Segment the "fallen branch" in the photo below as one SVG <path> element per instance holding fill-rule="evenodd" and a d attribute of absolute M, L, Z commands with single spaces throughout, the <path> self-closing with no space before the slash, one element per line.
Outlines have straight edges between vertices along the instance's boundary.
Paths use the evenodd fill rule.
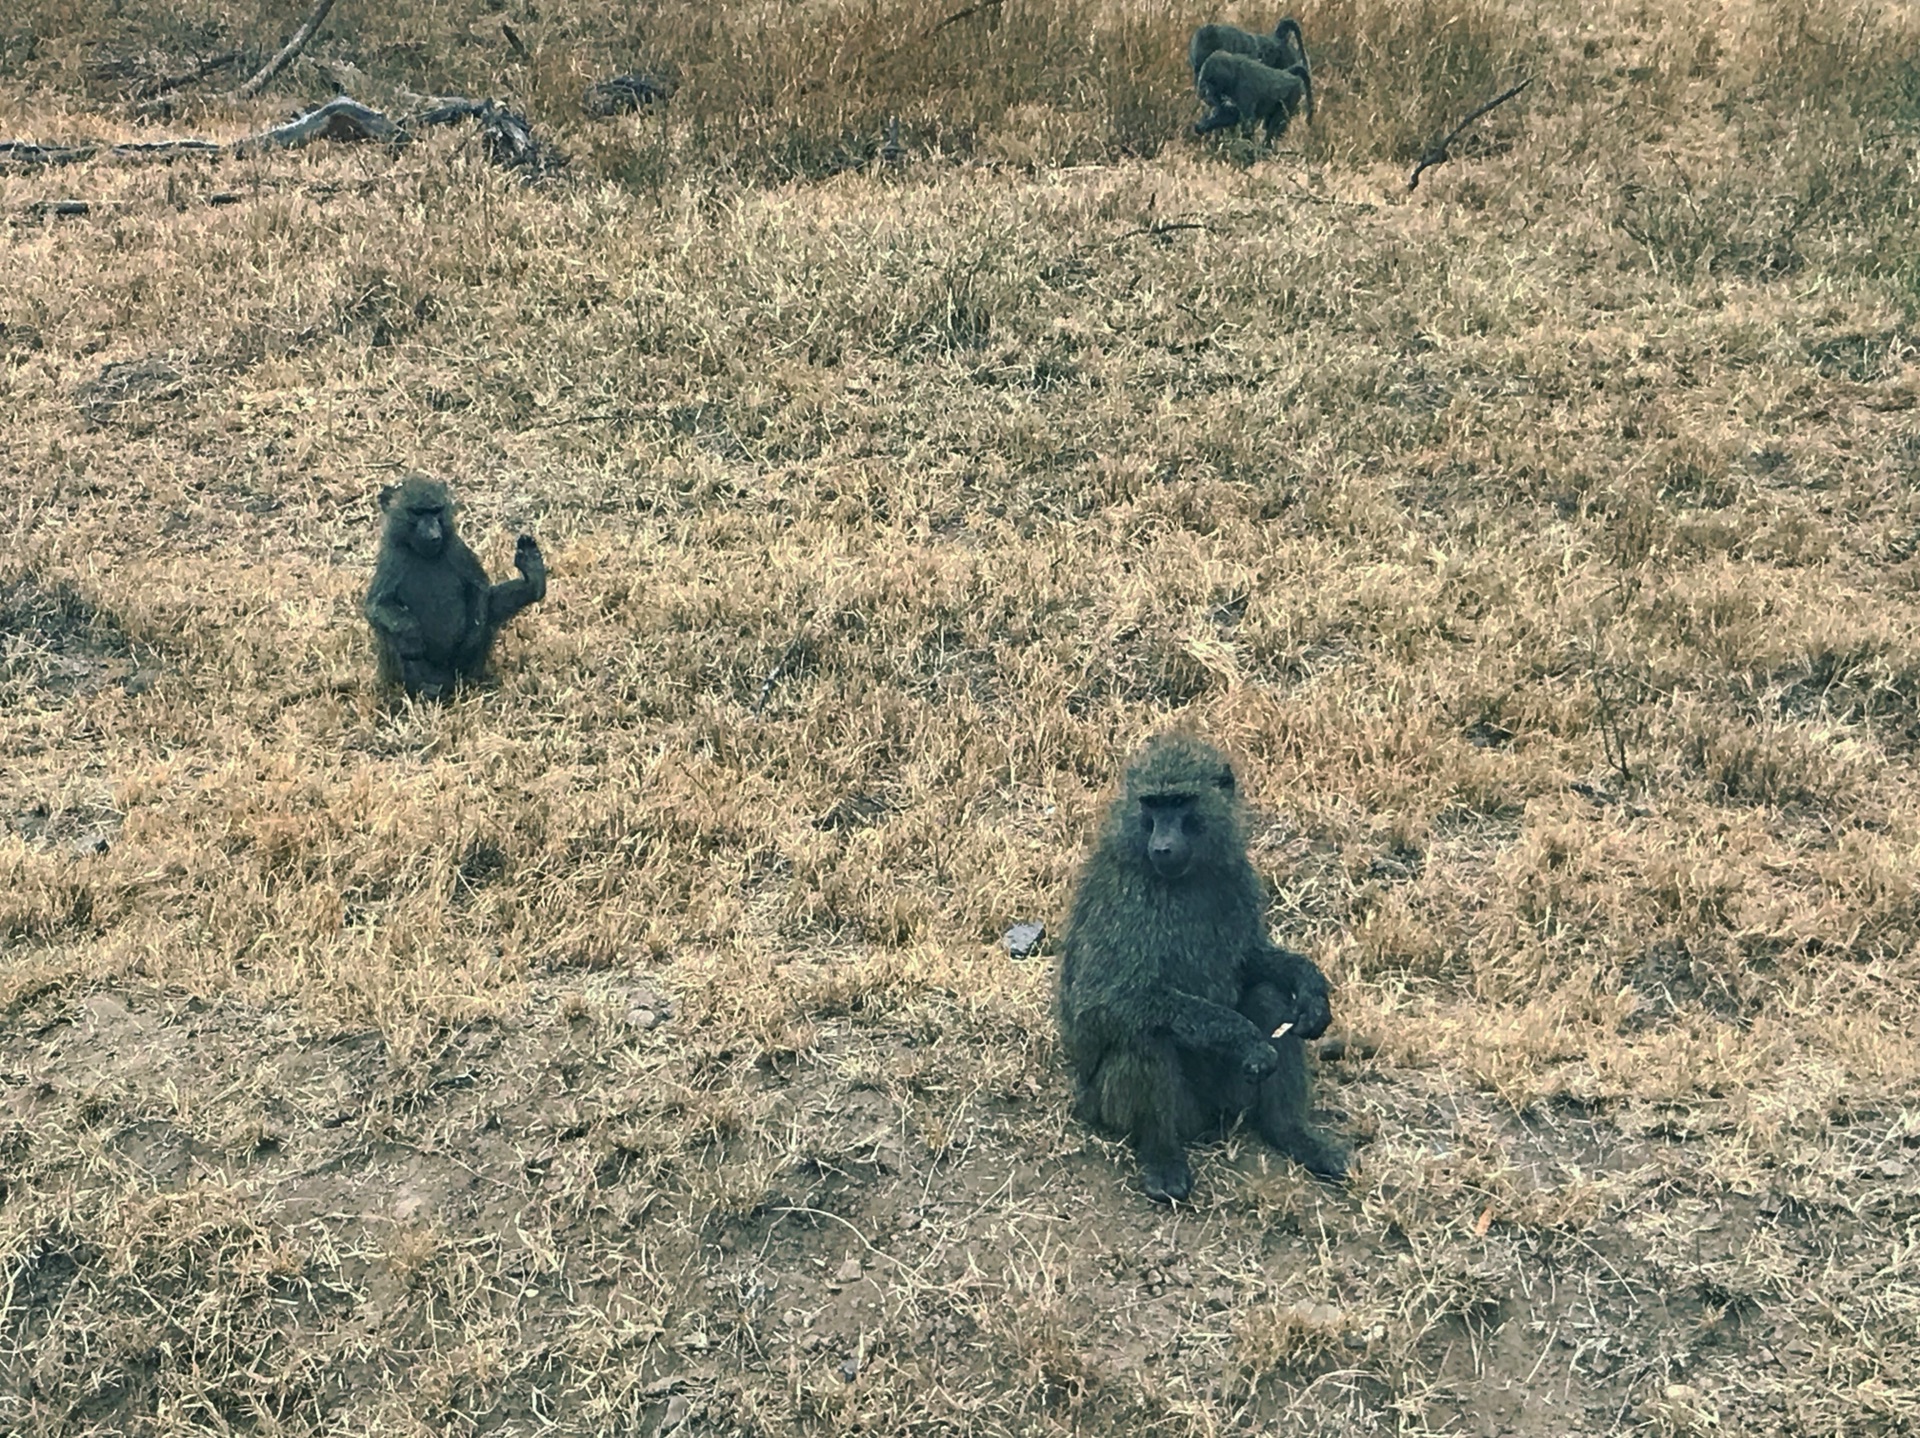
<path fill-rule="evenodd" d="M 0 166 L 47 168 L 101 157 L 118 161 L 170 159 L 183 155 L 252 155 L 275 149 L 295 149 L 318 139 L 346 141 L 373 140 L 396 146 L 408 142 L 413 128 L 472 119 L 482 132 L 489 158 L 500 165 L 540 174 L 559 168 L 566 160 L 535 137 L 526 118 L 497 101 L 450 97 L 433 97 L 418 111 L 399 122 L 342 94 L 307 113 L 253 135 L 228 143 L 191 139 L 115 144 L 47 145 L 26 141 L 0 141 Z"/>
<path fill-rule="evenodd" d="M 1474 121 L 1517 95 L 1532 83 L 1532 77 L 1528 77 L 1474 110 L 1423 155 L 1409 176 L 1408 191 L 1416 189 L 1423 170 L 1445 162 L 1450 158 L 1449 147 Z"/>
<path fill-rule="evenodd" d="M 277 53 L 254 75 L 233 92 L 229 99 L 250 99 L 275 78 L 286 65 L 310 40 L 336 0 L 320 0 L 317 5 L 283 48 Z"/>
<path fill-rule="evenodd" d="M 195 139 L 123 143 L 109 146 L 93 143 L 69 146 L 47 145 L 26 141 L 0 141 L 0 165 L 12 164 L 27 167 L 52 167 L 79 162 L 103 155 L 114 160 L 138 160 L 152 158 L 170 158 L 182 154 L 217 154 L 225 152 L 229 147 L 215 142 Z"/>
<path fill-rule="evenodd" d="M 566 158 L 537 139 L 527 118 L 496 100 L 477 100 L 460 97 L 434 97 L 427 106 L 411 115 L 411 125 L 444 125 L 468 118 L 476 122 L 481 132 L 489 158 L 504 167 L 522 169 L 539 176 L 564 166 Z"/>
<path fill-rule="evenodd" d="M 345 96 L 338 96 L 310 112 L 233 144 L 235 154 L 253 154 L 276 148 L 297 148 L 319 138 L 347 141 L 371 139 L 388 143 L 403 142 L 404 134 L 401 128 L 382 114 Z"/>

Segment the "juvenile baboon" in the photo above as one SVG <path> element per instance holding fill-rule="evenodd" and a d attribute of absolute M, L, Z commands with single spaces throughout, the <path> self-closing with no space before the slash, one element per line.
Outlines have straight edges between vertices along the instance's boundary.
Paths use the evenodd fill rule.
<path fill-rule="evenodd" d="M 1295 66 L 1306 67 L 1308 63 L 1302 31 L 1297 21 L 1288 16 L 1280 20 L 1271 35 L 1251 32 L 1235 25 L 1216 23 L 1199 26 L 1190 40 L 1189 51 L 1190 68 L 1197 84 L 1202 65 L 1210 55 L 1221 51 L 1246 55 L 1274 69 L 1287 69 Z"/>
<path fill-rule="evenodd" d="M 492 584 L 476 555 L 454 531 L 451 502 L 446 487 L 422 474 L 381 490 L 380 503 L 386 517 L 373 577 L 363 608 L 374 634 L 380 682 L 400 685 L 417 697 L 440 698 L 459 680 L 480 676 L 499 630 L 513 615 L 546 595 L 547 571 L 539 546 L 530 534 L 519 536 L 513 561 L 522 578 Z"/>
<path fill-rule="evenodd" d="M 1248 121 L 1261 121 L 1268 142 L 1283 136 L 1295 111 L 1304 103 L 1309 124 L 1314 116 L 1310 73 L 1305 63 L 1277 70 L 1247 56 L 1221 51 L 1208 56 L 1200 68 L 1196 86 L 1202 101 L 1212 108 L 1209 114 L 1196 124 L 1196 133 L 1204 134 Z"/>
<path fill-rule="evenodd" d="M 1271 943 L 1265 921 L 1263 888 L 1247 857 L 1244 820 L 1232 767 L 1220 751 L 1194 737 L 1175 734 L 1154 739 L 1133 759 L 1080 876 L 1063 940 L 1057 999 L 1059 1029 L 1076 1081 L 1076 1113 L 1087 1122 L 1132 1140 L 1148 1196 L 1162 1201 L 1186 1198 L 1193 1184 L 1183 1145 L 1234 1116 L 1250 1111 L 1263 1138 L 1319 1176 L 1344 1177 L 1346 1155 L 1311 1126 L 1304 1040 L 1320 1036 L 1330 1021 L 1327 980 L 1311 959 Z"/>

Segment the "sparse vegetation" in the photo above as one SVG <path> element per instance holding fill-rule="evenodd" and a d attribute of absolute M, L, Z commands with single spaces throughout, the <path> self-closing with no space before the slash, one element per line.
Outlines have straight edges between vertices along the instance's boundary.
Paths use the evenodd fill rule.
<path fill-rule="evenodd" d="M 572 161 L 530 185 L 451 130 L 406 147 L 0 173 L 0 537 L 0 1432 L 536 1434 L 1906 1433 L 1920 1423 L 1920 789 L 1920 184 L 1920 20 L 1875 0 L 1302 2 L 1320 114 L 1278 146 L 1195 143 L 1185 38 L 1202 18 L 1271 27 L 1271 14 L 1055 0 L 909 5 L 346 4 L 251 108 L 212 99 L 281 45 L 304 5 L 25 2 L 0 17 L 0 137 L 239 136 L 337 89 L 502 97 Z M 1073 1124 L 1047 1017 L 1048 957 L 1013 961 L 998 940 L 1015 920 L 1060 920 L 1075 862 L 1122 756 L 1176 718 L 1237 754 L 1281 938 L 1315 956 L 1338 986 L 1320 1100 L 1361 1143 L 1352 1187 L 1328 1192 L 1241 1133 L 1208 1154 L 1194 1204 L 1169 1214 L 1122 1190 L 1128 1156 Z M 381 700 L 361 619 L 380 485 L 416 467 L 453 479 L 493 573 L 521 529 L 541 534 L 553 589 L 502 638 L 499 687 L 416 708 Z M 1406 169 L 1436 135 L 1523 73 L 1536 84 L 1471 129 L 1409 199 Z M 585 85 L 627 71 L 678 84 L 670 104 L 590 119 Z M 151 80 L 241 53 L 155 104 Z M 874 161 L 895 115 L 904 161 Z"/>

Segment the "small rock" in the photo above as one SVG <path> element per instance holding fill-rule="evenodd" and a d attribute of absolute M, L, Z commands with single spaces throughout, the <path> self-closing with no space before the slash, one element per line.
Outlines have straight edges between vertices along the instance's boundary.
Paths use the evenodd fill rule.
<path fill-rule="evenodd" d="M 73 846 L 75 854 L 82 857 L 87 857 L 107 853 L 110 847 L 110 842 L 104 834 L 97 832 L 92 832 L 76 840 Z"/>
<path fill-rule="evenodd" d="M 862 1266 L 857 1257 L 848 1257 L 833 1277 L 836 1282 L 844 1284 L 858 1282 L 863 1276 Z"/>
<path fill-rule="evenodd" d="M 1345 1316 L 1337 1306 L 1325 1303 L 1311 1303 L 1303 1301 L 1294 1305 L 1290 1311 L 1291 1316 L 1304 1326 L 1324 1329 L 1338 1326 Z"/>
<path fill-rule="evenodd" d="M 1678 1407 L 1693 1407 L 1698 1405 L 1701 1395 L 1698 1389 L 1684 1383 L 1670 1383 L 1665 1387 L 1663 1396 L 1667 1402 Z"/>
<path fill-rule="evenodd" d="M 860 1363 L 858 1357 L 849 1355 L 839 1366 L 839 1372 L 844 1381 L 851 1383 L 857 1379 L 860 1371 Z"/>
<path fill-rule="evenodd" d="M 1011 957 L 1017 960 L 1028 958 L 1038 951 L 1046 932 L 1044 924 L 1039 922 L 1020 922 L 1013 925 L 1003 936 L 1003 942 Z"/>
<path fill-rule="evenodd" d="M 675 1394 L 669 1398 L 662 1423 L 662 1432 L 677 1428 L 685 1422 L 689 1414 L 690 1405 L 688 1400 L 684 1395 Z"/>
<path fill-rule="evenodd" d="M 157 671 L 146 669 L 138 669 L 127 676 L 122 682 L 123 691 L 130 696 L 143 695 L 152 689 L 157 681 L 158 675 Z"/>
<path fill-rule="evenodd" d="M 641 1006 L 629 1009 L 624 1019 L 629 1027 L 645 1030 L 650 1030 L 658 1026 L 661 1021 L 660 1015 L 652 1008 Z"/>

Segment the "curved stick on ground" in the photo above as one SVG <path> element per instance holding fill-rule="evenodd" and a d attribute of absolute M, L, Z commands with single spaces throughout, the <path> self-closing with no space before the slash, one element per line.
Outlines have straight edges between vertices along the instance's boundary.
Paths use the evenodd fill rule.
<path fill-rule="evenodd" d="M 310 112 L 235 143 L 234 149 L 237 154 L 257 153 L 276 148 L 296 148 L 318 138 L 350 141 L 368 139 L 392 143 L 404 142 L 404 131 L 381 113 L 344 96 L 338 96 Z"/>
<path fill-rule="evenodd" d="M 275 78 L 286 65 L 310 40 L 336 0 L 320 0 L 317 5 L 283 48 L 277 53 L 256 73 L 231 94 L 230 99 L 250 99 Z"/>
<path fill-rule="evenodd" d="M 1530 85 L 1533 77 L 1528 77 L 1474 110 L 1423 155 L 1409 177 L 1408 191 L 1416 189 L 1423 170 L 1446 162 L 1450 158 L 1449 147 L 1470 124 L 1480 117 L 1518 94 Z"/>

